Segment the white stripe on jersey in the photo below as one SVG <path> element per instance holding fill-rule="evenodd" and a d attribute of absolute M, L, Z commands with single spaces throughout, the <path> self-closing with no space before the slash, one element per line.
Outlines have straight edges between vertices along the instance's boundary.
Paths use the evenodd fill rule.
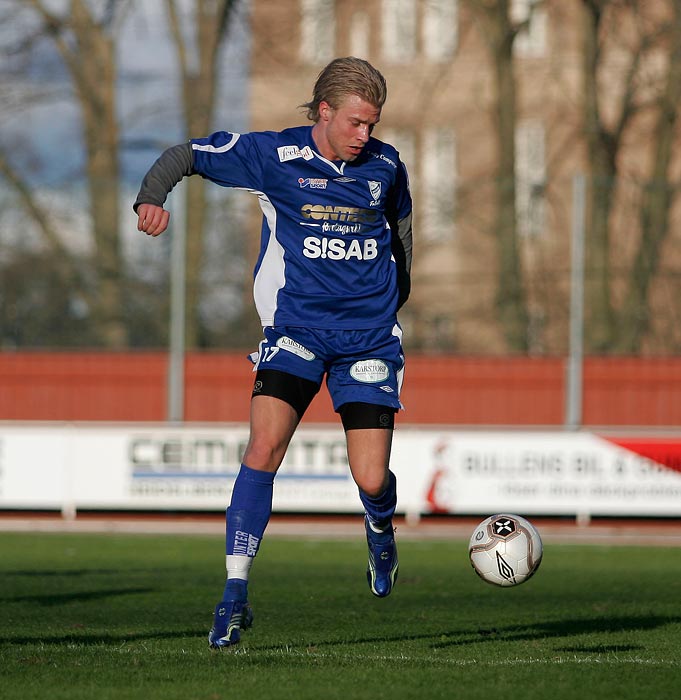
<path fill-rule="evenodd" d="M 203 145 L 192 143 L 192 148 L 195 150 L 213 153 L 223 153 L 228 151 L 232 149 L 239 139 L 241 135 L 237 133 L 233 133 L 230 141 L 223 146 L 217 147 L 210 145 Z"/>
<path fill-rule="evenodd" d="M 274 318 L 277 307 L 277 294 L 285 285 L 284 249 L 276 238 L 277 224 L 277 212 L 268 197 L 262 193 L 257 193 L 261 210 L 266 220 L 270 233 L 266 249 L 254 281 L 254 302 L 263 326 L 269 326 L 274 324 Z"/>
<path fill-rule="evenodd" d="M 405 365 L 404 357 L 405 356 L 401 355 L 402 359 L 402 367 L 398 369 L 396 373 L 398 392 L 398 399 L 401 393 L 404 377 L 404 373 Z M 402 328 L 398 324 L 394 324 L 392 331 L 392 335 L 398 338 L 401 344 L 402 343 L 403 333 Z M 404 410 L 404 407 L 400 400 L 400 408 Z"/>
<path fill-rule="evenodd" d="M 346 162 L 344 161 L 341 162 L 340 166 L 336 165 L 333 161 L 327 159 L 320 154 L 314 151 L 315 156 L 327 164 L 335 170 L 341 175 L 343 175 Z"/>

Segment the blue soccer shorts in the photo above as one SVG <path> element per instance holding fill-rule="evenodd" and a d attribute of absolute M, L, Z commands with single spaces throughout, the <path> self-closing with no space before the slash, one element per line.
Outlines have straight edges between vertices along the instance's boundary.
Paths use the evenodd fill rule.
<path fill-rule="evenodd" d="M 311 329 L 300 327 L 265 327 L 263 339 L 257 352 L 250 356 L 255 365 L 254 371 L 269 369 L 282 371 L 315 382 L 320 387 L 325 375 L 328 389 L 336 412 L 344 403 L 359 402 L 387 406 L 397 410 L 401 409 L 400 394 L 404 369 L 404 356 L 401 343 L 402 331 L 399 324 L 389 327 L 366 330 L 339 330 Z"/>

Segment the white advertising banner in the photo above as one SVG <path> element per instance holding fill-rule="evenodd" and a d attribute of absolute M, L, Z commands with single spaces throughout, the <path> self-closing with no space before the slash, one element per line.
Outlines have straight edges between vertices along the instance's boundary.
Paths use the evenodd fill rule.
<path fill-rule="evenodd" d="M 585 432 L 477 431 L 463 432 L 451 431 L 433 432 L 424 430 L 405 442 L 411 449 L 414 465 L 420 453 L 426 477 L 420 487 L 422 513 L 490 513 L 504 511 L 531 514 L 681 516 L 681 432 L 674 437 L 610 438 Z M 648 455 L 659 456 L 659 462 Z M 422 444 L 414 451 L 417 441 Z M 394 457 L 401 462 L 401 455 Z"/>
<path fill-rule="evenodd" d="M 587 432 L 420 429 L 399 428 L 395 433 L 391 466 L 398 479 L 398 511 L 414 516 L 430 513 L 485 514 L 503 511 L 539 515 L 681 516 L 681 434 L 601 436 Z M 0 423 L 0 509 L 55 509 L 70 513 L 79 509 L 170 510 L 222 510 L 227 506 L 248 435 L 247 425 L 194 426 Z M 302 426 L 296 434 L 275 482 L 274 509 L 280 512 L 361 512 L 357 489 L 349 473 L 342 428 Z"/>

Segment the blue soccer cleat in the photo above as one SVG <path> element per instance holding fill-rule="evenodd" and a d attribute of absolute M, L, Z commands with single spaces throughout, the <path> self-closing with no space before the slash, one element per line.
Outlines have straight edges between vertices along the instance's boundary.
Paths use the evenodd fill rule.
<path fill-rule="evenodd" d="M 374 529 L 368 517 L 365 517 L 365 525 L 369 555 L 367 573 L 367 579 L 372 593 L 378 597 L 385 597 L 390 594 L 397 578 L 398 570 L 398 555 L 391 523 L 385 531 Z"/>
<path fill-rule="evenodd" d="M 241 631 L 250 628 L 253 622 L 253 613 L 250 604 L 246 601 L 221 601 L 215 608 L 214 620 L 213 625 L 208 636 L 210 648 L 219 649 L 240 643 Z"/>

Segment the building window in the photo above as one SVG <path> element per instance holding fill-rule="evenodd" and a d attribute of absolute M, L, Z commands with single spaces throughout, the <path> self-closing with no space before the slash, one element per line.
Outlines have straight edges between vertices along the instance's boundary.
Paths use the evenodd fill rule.
<path fill-rule="evenodd" d="M 416 52 L 416 0 L 382 0 L 382 55 L 386 61 L 399 64 L 407 63 L 414 59 Z"/>
<path fill-rule="evenodd" d="M 301 59 L 308 63 L 327 63 L 335 56 L 335 0 L 301 0 Z"/>
<path fill-rule="evenodd" d="M 434 62 L 441 62 L 449 60 L 454 54 L 457 46 L 458 38 L 458 0 L 430 0 L 424 5 L 422 32 L 424 57 Z"/>
<path fill-rule="evenodd" d="M 354 12 L 350 22 L 349 39 L 350 55 L 362 58 L 368 58 L 369 54 L 370 26 L 370 19 L 367 13 L 363 11 Z"/>
<path fill-rule="evenodd" d="M 541 6 L 540 0 L 511 0 L 510 9 L 511 20 L 516 24 L 527 23 L 516 36 L 513 46 L 514 53 L 519 56 L 528 57 L 540 57 L 544 55 L 546 50 L 547 18 L 546 10 Z"/>
<path fill-rule="evenodd" d="M 414 132 L 405 128 L 384 128 L 378 127 L 375 135 L 381 140 L 390 144 L 396 148 L 400 155 L 400 159 L 405 165 L 410 176 L 415 166 L 416 157 L 415 159 L 416 148 Z"/>
<path fill-rule="evenodd" d="M 425 130 L 423 136 L 421 181 L 420 185 L 421 217 L 421 228 L 423 239 L 434 242 L 450 240 L 455 232 L 456 163 L 456 144 L 454 131 L 450 128 L 431 128 Z"/>
<path fill-rule="evenodd" d="M 545 227 L 545 189 L 546 175 L 545 152 L 545 130 L 543 124 L 537 120 L 527 120 L 519 123 L 516 130 L 515 145 L 516 154 L 515 165 L 516 191 L 516 208 L 518 231 L 520 235 L 535 236 L 542 234 Z"/>

